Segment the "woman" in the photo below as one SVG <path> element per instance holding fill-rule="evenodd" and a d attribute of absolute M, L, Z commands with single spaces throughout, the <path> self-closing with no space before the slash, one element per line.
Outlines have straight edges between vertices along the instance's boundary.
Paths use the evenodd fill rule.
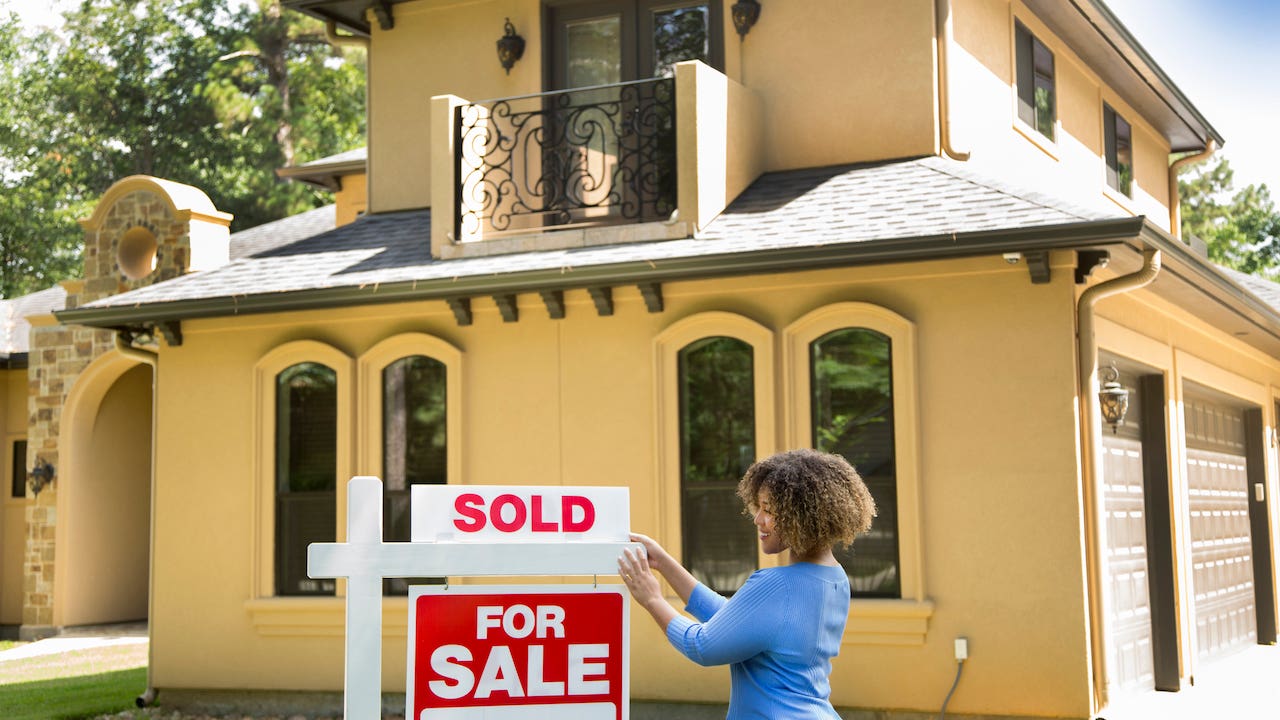
<path fill-rule="evenodd" d="M 619 560 L 619 572 L 633 597 L 663 629 L 674 647 L 699 665 L 731 664 L 731 692 L 727 719 L 759 718 L 782 719 L 838 718 L 829 700 L 830 661 L 838 652 L 848 613 L 850 590 L 846 574 L 833 555 L 833 546 L 846 545 L 868 528 L 876 511 L 873 499 L 856 471 L 841 457 L 806 449 L 777 454 L 753 464 L 739 484 L 738 492 L 757 528 L 762 551 L 771 555 L 789 551 L 789 563 L 755 572 L 729 600 L 702 585 L 651 538 L 636 534 L 631 537 L 645 547 L 647 558 L 627 549 Z M 658 571 L 686 603 L 686 611 L 702 622 L 689 621 L 664 599 L 659 582 L 650 570 Z"/>

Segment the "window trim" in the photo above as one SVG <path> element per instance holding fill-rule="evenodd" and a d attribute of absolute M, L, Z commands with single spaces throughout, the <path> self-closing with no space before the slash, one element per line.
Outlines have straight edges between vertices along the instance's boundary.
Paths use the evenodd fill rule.
<path fill-rule="evenodd" d="M 277 595 L 275 587 L 275 485 L 276 377 L 284 369 L 303 362 L 319 363 L 334 370 L 337 384 L 336 429 L 336 492 L 335 537 L 337 542 L 345 542 L 346 480 L 355 474 L 353 461 L 354 429 L 352 423 L 355 363 L 349 355 L 328 344 L 311 340 L 288 342 L 270 351 L 255 364 L 253 383 L 254 431 L 256 520 L 253 546 L 251 599 L 284 599 L 296 602 L 296 597 Z M 334 597 L 345 597 L 345 581 L 339 578 Z M 333 598 L 319 598 L 320 601 L 329 601 Z"/>
<path fill-rule="evenodd" d="M 915 324 L 890 309 L 864 302 L 840 302 L 816 308 L 787 326 L 782 333 L 782 353 L 784 447 L 812 447 L 812 434 L 810 354 L 810 344 L 827 333 L 846 328 L 868 328 L 890 338 L 893 387 L 896 479 L 898 491 L 898 529 L 901 599 L 859 599 L 853 603 L 844 642 L 855 644 L 923 644 L 934 604 L 926 599 L 921 510 L 917 340 Z"/>
<path fill-rule="evenodd" d="M 382 373 L 390 364 L 409 356 L 422 355 L 441 362 L 446 367 L 446 425 L 449 431 L 446 450 L 447 484 L 460 484 L 464 482 L 462 476 L 462 377 L 463 371 L 462 352 L 452 344 L 429 334 L 413 332 L 396 335 L 380 341 L 360 356 L 357 361 L 357 425 L 359 434 L 356 451 L 356 474 L 383 477 L 383 402 Z"/>
<path fill-rule="evenodd" d="M 1112 105 L 1104 100 L 1102 104 L 1102 133 L 1103 143 L 1102 152 L 1104 183 L 1106 189 L 1125 201 L 1132 201 L 1134 197 L 1134 188 L 1137 184 L 1133 124 Z M 1116 121 L 1125 123 L 1129 131 L 1129 163 L 1131 172 L 1128 192 L 1119 187 L 1119 151 L 1118 125 Z M 1111 185 L 1110 176 L 1113 159 L 1107 141 L 1108 137 L 1113 138 L 1116 154 L 1114 161 L 1116 165 L 1117 186 Z"/>
<path fill-rule="evenodd" d="M 749 345 L 753 352 L 756 458 L 763 458 L 778 451 L 775 402 L 774 333 L 766 327 L 742 315 L 720 311 L 709 311 L 686 317 L 672 324 L 656 336 L 653 342 L 654 356 L 657 480 L 656 491 L 658 498 L 656 525 L 657 539 L 675 558 L 683 557 L 683 538 L 681 532 L 681 489 L 679 393 L 679 351 L 690 343 L 703 338 L 721 336 L 734 338 Z M 776 558 L 766 556 L 757 548 L 758 568 L 776 566 Z M 664 588 L 668 598 L 675 595 L 664 582 Z"/>

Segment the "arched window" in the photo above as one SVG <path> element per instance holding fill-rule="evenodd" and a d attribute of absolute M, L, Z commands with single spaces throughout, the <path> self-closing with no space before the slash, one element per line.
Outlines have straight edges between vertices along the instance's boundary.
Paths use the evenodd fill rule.
<path fill-rule="evenodd" d="M 308 577 L 306 566 L 307 546 L 314 542 L 332 542 L 336 541 L 337 429 L 337 375 L 333 369 L 316 362 L 302 362 L 286 368 L 276 375 L 275 452 L 275 587 L 278 595 L 334 595 L 335 583 L 331 580 L 313 580 Z"/>
<path fill-rule="evenodd" d="M 805 446 L 842 455 L 859 471 L 877 503 L 878 514 L 869 533 L 857 539 L 851 550 L 837 554 L 849 575 L 852 595 L 860 597 L 911 600 L 921 607 L 883 611 L 886 618 L 899 611 L 908 614 L 926 613 L 923 581 L 919 511 L 919 463 L 916 394 L 915 327 L 910 321 L 881 306 L 849 302 L 827 305 L 805 315 L 784 330 L 784 376 L 786 380 L 786 443 L 790 446 Z"/>
<path fill-rule="evenodd" d="M 754 528 L 736 494 L 737 483 L 753 461 L 775 451 L 773 334 L 766 328 L 742 316 L 723 312 L 706 312 L 678 321 L 655 339 L 660 461 L 660 482 L 665 500 L 660 517 L 660 539 L 700 581 L 721 594 L 734 592 L 765 559 L 760 556 Z"/>
<path fill-rule="evenodd" d="M 416 484 L 461 483 L 460 462 L 461 351 L 439 338 L 423 333 L 405 333 L 385 339 L 360 356 L 358 363 L 360 432 L 358 472 L 382 478 L 384 489 L 384 542 L 406 542 L 410 540 L 411 487 Z M 391 578 L 384 580 L 384 595 L 403 596 L 411 584 L 443 582 L 443 578 Z"/>
<path fill-rule="evenodd" d="M 255 528 L 255 599 L 288 596 L 335 595 L 336 583 L 331 580 L 312 580 L 307 576 L 306 557 L 309 543 L 343 540 L 346 492 L 336 492 L 352 476 L 353 378 L 354 363 L 346 353 L 330 345 L 316 341 L 305 340 L 286 343 L 271 350 L 254 367 L 255 434 L 258 460 L 255 476 L 258 516 Z"/>

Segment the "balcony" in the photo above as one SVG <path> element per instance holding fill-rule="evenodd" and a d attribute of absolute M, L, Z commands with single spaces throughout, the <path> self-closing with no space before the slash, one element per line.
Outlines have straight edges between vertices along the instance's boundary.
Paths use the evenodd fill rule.
<path fill-rule="evenodd" d="M 432 196 L 432 250 L 435 257 L 447 258 L 690 237 L 716 215 L 762 171 L 760 100 L 752 92 L 701 62 L 677 64 L 674 77 L 476 102 L 452 96 L 433 97 Z"/>

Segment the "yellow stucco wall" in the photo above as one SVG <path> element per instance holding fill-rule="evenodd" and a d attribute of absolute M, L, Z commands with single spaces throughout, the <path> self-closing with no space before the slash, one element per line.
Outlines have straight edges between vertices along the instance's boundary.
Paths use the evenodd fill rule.
<path fill-rule="evenodd" d="M 0 624 L 13 625 L 22 623 L 22 583 L 26 528 L 25 511 L 27 499 L 12 497 L 11 488 L 12 482 L 14 441 L 26 439 L 27 403 L 27 369 L 0 370 L 0 442 L 4 443 L 0 456 L 3 484 L 0 488 Z M 21 457 L 20 464 L 25 467 L 26 459 Z"/>
<path fill-rule="evenodd" d="M 1157 225 L 1168 230 L 1168 141 L 1108 86 L 1019 0 L 953 0 L 954 42 L 950 56 L 953 144 L 958 150 L 971 152 L 970 164 L 976 169 L 1019 185 L 1077 197 L 1092 207 L 1147 216 Z M 1018 119 L 1013 38 L 1015 20 L 1020 21 L 1054 53 L 1058 121 L 1055 140 L 1050 140 Z M 1109 104 L 1132 125 L 1135 170 L 1132 199 L 1106 186 L 1103 140 L 1103 102 Z"/>
<path fill-rule="evenodd" d="M 520 321 L 504 324 L 491 301 L 474 300 L 475 324 L 459 328 L 443 301 L 184 323 L 184 344 L 161 351 L 155 604 L 153 619 L 154 681 L 158 687 L 338 689 L 342 681 L 342 603 L 331 598 L 260 598 L 262 564 L 270 558 L 270 537 L 260 537 L 255 518 L 262 516 L 258 453 L 271 453 L 271 438 L 255 436 L 254 364 L 274 349 L 299 339 L 326 343 L 354 360 L 388 337 L 410 332 L 428 333 L 459 349 L 462 360 L 462 428 L 450 438 L 461 443 L 461 479 L 468 483 L 629 485 L 633 527 L 678 545 L 678 518 L 669 517 L 670 493 L 657 485 L 665 458 L 655 457 L 655 338 L 680 320 L 713 311 L 742 315 L 780 341 L 784 328 L 819 307 L 852 300 L 881 306 L 913 323 L 916 331 L 919 458 L 922 596 L 936 604 L 925 632 L 892 647 L 849 638 L 834 666 L 833 698 L 837 705 L 931 710 L 937 702 L 921 688 L 946 689 L 955 671 L 951 641 L 961 634 L 971 639 L 974 659 L 966 667 L 966 693 L 951 705 L 956 712 L 1046 713 L 1082 717 L 1088 712 L 1084 595 L 1079 533 L 1073 401 L 1072 286 L 1061 263 L 1051 285 L 1031 285 L 1025 269 L 991 258 L 946 264 L 932 263 L 666 284 L 664 313 L 649 314 L 635 288 L 615 289 L 616 314 L 599 318 L 585 291 L 566 292 L 567 318 L 551 321 L 537 296 L 519 296 Z M 634 697 L 714 701 L 728 696 L 724 669 L 698 669 L 678 657 L 643 613 L 635 613 L 632 659 Z M 404 601 L 388 600 L 383 663 L 387 689 L 404 689 Z M 763 447 L 787 444 L 787 409 L 779 402 Z M 784 380 L 775 372 L 765 389 L 780 397 Z M 348 429 L 341 443 L 356 444 L 359 431 Z M 894 620 L 862 619 L 872 627 Z"/>
<path fill-rule="evenodd" d="M 66 626 L 147 619 L 148 549 L 150 529 L 151 372 L 148 366 L 134 365 L 119 374 L 110 372 L 101 377 L 92 364 L 76 383 L 95 386 L 73 393 L 67 406 L 84 411 L 72 421 L 80 428 L 60 468 L 58 513 L 65 522 L 58 537 L 58 578 L 55 623 Z M 119 362 L 117 357 L 108 357 L 101 364 Z"/>
<path fill-rule="evenodd" d="M 929 0 L 815 0 L 770 4 L 744 42 L 733 31 L 727 0 L 724 4 L 725 73 L 763 98 L 765 170 L 778 170 L 927 154 L 933 151 L 935 116 L 933 109 L 933 3 Z M 474 101 L 535 93 L 543 91 L 543 48 L 540 3 L 535 0 L 481 0 L 463 3 L 441 0 L 424 0 L 395 6 L 396 27 L 384 32 L 374 24 L 369 64 L 371 209 L 374 213 L 430 205 L 430 97 L 450 93 Z M 499 66 L 494 46 L 507 16 L 526 41 L 525 54 L 507 76 Z"/>

